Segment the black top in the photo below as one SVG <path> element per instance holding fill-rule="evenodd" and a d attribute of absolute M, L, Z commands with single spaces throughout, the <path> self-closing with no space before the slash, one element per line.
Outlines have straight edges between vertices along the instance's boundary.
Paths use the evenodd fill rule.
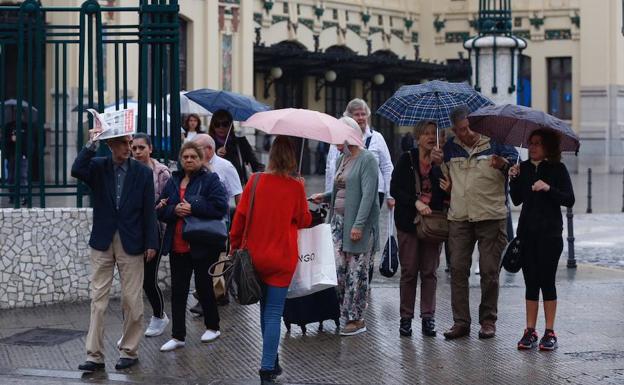
<path fill-rule="evenodd" d="M 409 152 L 404 152 L 400 157 L 393 171 L 390 186 L 390 195 L 395 199 L 396 207 L 394 211 L 395 222 L 398 229 L 404 232 L 414 232 L 416 228 L 414 222 L 417 212 L 415 205 L 417 200 L 415 180 L 415 171 L 417 172 L 420 179 L 419 160 L 419 153 L 417 148 L 414 148 Z M 442 173 L 440 166 L 433 165 L 429 174 L 432 192 L 432 198 L 429 205 L 432 210 L 440 211 L 444 209 L 444 201 L 448 197 L 445 191 L 440 188 L 440 180 Z M 411 157 L 413 158 L 416 170 L 414 170 Z M 423 186 L 421 182 L 421 191 L 423 190 Z"/>
<path fill-rule="evenodd" d="M 246 164 L 250 165 L 253 172 L 261 172 L 265 170 L 265 166 L 257 158 L 251 146 L 245 137 L 236 137 L 232 132 L 226 146 L 226 154 L 224 158 L 231 162 L 237 170 L 242 186 L 244 187 L 249 177 L 245 168 Z M 217 147 L 218 149 L 221 145 L 217 143 Z"/>
<path fill-rule="evenodd" d="M 563 163 L 542 161 L 537 167 L 529 161 L 525 161 L 520 164 L 520 175 L 510 181 L 510 195 L 515 206 L 523 204 L 519 220 L 517 235 L 522 238 L 538 235 L 542 237 L 560 237 L 563 229 L 561 206 L 572 207 L 575 201 L 571 180 L 567 169 Z M 550 186 L 550 190 L 546 192 L 532 192 L 532 185 L 538 180 L 542 180 Z"/>

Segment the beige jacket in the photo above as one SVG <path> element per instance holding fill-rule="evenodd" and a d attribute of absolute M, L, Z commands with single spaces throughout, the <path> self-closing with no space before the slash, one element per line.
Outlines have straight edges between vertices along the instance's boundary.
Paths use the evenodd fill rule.
<path fill-rule="evenodd" d="M 473 222 L 505 219 L 507 215 L 506 196 L 506 177 L 503 171 L 490 167 L 491 157 L 495 154 L 507 158 L 511 163 L 515 162 L 517 155 L 515 148 L 511 146 L 500 145 L 494 142 L 488 137 L 482 135 L 476 145 L 472 148 L 467 147 L 456 137 L 448 141 L 444 147 L 444 163 L 442 168 L 445 175 L 450 177 L 452 184 L 450 206 L 447 218 L 452 221 L 468 221 Z"/>

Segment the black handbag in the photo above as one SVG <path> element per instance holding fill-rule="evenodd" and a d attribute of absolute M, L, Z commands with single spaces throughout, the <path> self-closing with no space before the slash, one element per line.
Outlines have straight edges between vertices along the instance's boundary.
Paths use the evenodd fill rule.
<path fill-rule="evenodd" d="M 521 269 L 522 265 L 522 255 L 521 242 L 519 238 L 515 237 L 506 247 L 503 252 L 501 260 L 501 265 L 498 269 L 503 268 L 507 271 L 511 273 L 517 273 Z"/>
<path fill-rule="evenodd" d="M 380 274 L 387 278 L 394 276 L 397 271 L 399 267 L 399 262 L 398 247 L 396 239 L 393 234 L 394 225 L 393 216 L 392 210 L 389 215 L 388 224 L 388 239 L 383 250 L 381 261 L 379 267 Z"/>
<path fill-rule="evenodd" d="M 241 248 L 235 251 L 225 259 L 217 262 L 210 266 L 208 273 L 212 277 L 219 277 L 225 275 L 228 290 L 234 297 L 237 302 L 242 305 L 248 305 L 257 303 L 262 297 L 262 284 L 253 266 L 251 255 L 246 247 L 247 243 L 247 232 L 251 218 L 257 184 L 260 178 L 260 174 L 256 174 L 253 178 L 251 194 L 249 207 L 247 212 L 246 221 L 243 233 Z M 215 268 L 220 264 L 224 264 L 223 273 L 215 274 Z"/>
<path fill-rule="evenodd" d="M 182 233 L 182 238 L 190 243 L 201 242 L 199 243 L 224 244 L 228 237 L 227 225 L 225 218 L 219 219 L 200 218 L 193 216 L 184 217 L 184 225 Z M 193 200 L 205 199 L 199 195 L 202 188 L 202 183 L 200 182 L 196 195 L 188 197 L 187 201 L 192 204 Z"/>

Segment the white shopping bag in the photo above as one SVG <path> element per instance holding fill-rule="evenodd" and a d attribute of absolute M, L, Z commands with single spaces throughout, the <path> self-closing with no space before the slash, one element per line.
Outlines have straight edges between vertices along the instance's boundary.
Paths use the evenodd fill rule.
<path fill-rule="evenodd" d="M 332 239 L 331 228 L 329 224 L 321 224 L 311 228 L 298 230 L 298 241 L 299 259 L 298 264 L 288 291 L 287 298 L 293 298 L 308 295 L 328 288 L 337 286 L 337 280 L 333 241 Z"/>

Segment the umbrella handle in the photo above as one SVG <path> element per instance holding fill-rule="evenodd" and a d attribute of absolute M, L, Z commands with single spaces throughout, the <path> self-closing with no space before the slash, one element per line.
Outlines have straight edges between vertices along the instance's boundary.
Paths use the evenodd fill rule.
<path fill-rule="evenodd" d="M 437 125 L 436 126 L 436 145 L 439 149 L 440 148 L 439 137 L 439 129 Z"/>
<path fill-rule="evenodd" d="M 300 154 L 299 165 L 299 169 L 298 171 L 300 176 L 301 176 L 302 166 L 303 157 L 305 142 L 305 138 L 302 138 L 302 144 Z"/>
<path fill-rule="evenodd" d="M 233 127 L 233 122 L 232 122 L 229 129 L 225 139 L 223 147 L 225 148 L 227 144 L 227 142 L 228 140 Z"/>

